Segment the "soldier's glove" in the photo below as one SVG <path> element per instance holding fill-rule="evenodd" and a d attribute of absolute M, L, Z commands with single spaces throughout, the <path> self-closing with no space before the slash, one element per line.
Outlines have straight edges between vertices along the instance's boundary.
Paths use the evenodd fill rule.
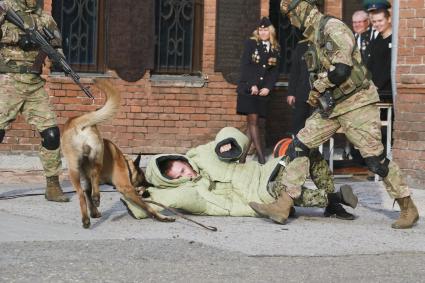
<path fill-rule="evenodd" d="M 313 90 L 310 91 L 309 94 L 308 98 L 306 102 L 313 107 L 316 108 L 319 106 L 319 102 L 318 100 L 321 95 L 318 91 L 313 89 Z"/>
<path fill-rule="evenodd" d="M 21 49 L 25 51 L 29 51 L 34 49 L 37 47 L 36 45 L 31 39 L 28 33 L 26 33 L 21 35 L 18 41 L 18 44 Z"/>
<path fill-rule="evenodd" d="M 319 77 L 313 82 L 313 86 L 318 92 L 323 93 L 329 88 L 334 87 L 335 85 L 329 81 L 328 74 L 327 72 L 323 72 L 316 75 Z"/>

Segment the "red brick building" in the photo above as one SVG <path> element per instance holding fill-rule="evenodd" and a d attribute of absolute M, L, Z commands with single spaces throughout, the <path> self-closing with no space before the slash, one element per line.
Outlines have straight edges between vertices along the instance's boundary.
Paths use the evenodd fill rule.
<path fill-rule="evenodd" d="M 277 1 L 261 0 L 234 0 L 230 1 L 210 0 L 181 0 L 192 3 L 192 45 L 189 70 L 164 72 L 170 65 L 162 62 L 157 49 L 146 49 L 145 45 L 158 38 L 165 29 L 158 24 L 158 6 L 161 1 L 119 0 L 79 1 L 96 4 L 90 9 L 96 12 L 94 27 L 95 44 L 94 61 L 79 65 L 71 62 L 81 74 L 83 84 L 92 85 L 95 77 L 111 79 L 122 94 L 122 105 L 119 113 L 113 121 L 101 127 L 104 136 L 114 141 L 127 153 L 141 152 L 145 154 L 168 152 L 184 152 L 189 148 L 210 140 L 221 127 L 232 126 L 244 129 L 245 118 L 235 114 L 236 98 L 234 81 L 238 58 L 229 57 L 242 45 L 240 41 L 248 35 L 254 20 L 262 16 L 278 15 Z M 425 34 L 424 30 L 425 0 L 400 0 L 397 75 L 398 94 L 396 100 L 396 109 L 393 156 L 407 175 L 409 183 L 416 186 L 425 184 L 425 89 Z M 99 108 L 104 102 L 104 97 L 92 86 L 96 98 L 93 104 L 69 78 L 45 68 L 45 75 L 48 82 L 47 87 L 58 116 L 60 126 L 70 117 Z M 286 90 L 287 71 L 283 70 L 270 106 L 270 116 L 265 125 L 266 133 L 266 142 L 270 147 L 289 130 L 290 111 L 285 102 L 283 95 Z M 40 141 L 37 133 L 20 116 L 8 130 L 0 151 L 8 153 L 36 151 Z M 361 1 L 345 0 L 325 0 L 323 10 L 327 13 L 343 19 L 349 24 L 352 12 L 361 7 Z M 77 1 L 58 1 L 44 0 L 44 9 L 51 12 L 62 28 L 71 29 L 74 23 L 66 20 L 64 5 Z M 145 24 L 150 18 L 156 25 L 151 29 L 138 29 L 137 23 Z M 131 41 L 126 48 L 130 48 L 133 56 L 124 56 L 120 47 L 126 41 Z M 136 16 L 149 6 L 148 2 L 152 5 L 146 15 Z M 79 9 L 75 15 L 68 15 L 72 20 L 81 16 Z M 234 27 L 241 29 L 239 33 L 231 32 Z M 118 11 L 123 14 L 119 17 L 111 16 Z M 187 16 L 183 6 L 181 17 Z M 69 37 L 69 47 L 75 38 Z M 149 32 L 153 32 L 155 37 L 149 37 Z M 150 57 L 155 57 L 156 62 L 151 62 Z M 84 44 L 83 36 L 78 44 Z M 175 40 L 175 44 L 186 44 Z M 246 17 L 250 20 L 241 23 Z M 58 13 L 64 15 L 58 19 Z"/>

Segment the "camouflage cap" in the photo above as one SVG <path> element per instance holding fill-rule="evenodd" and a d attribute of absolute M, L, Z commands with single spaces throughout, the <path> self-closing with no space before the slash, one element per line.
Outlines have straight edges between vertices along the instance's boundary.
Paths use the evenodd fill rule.
<path fill-rule="evenodd" d="M 312 5 L 314 5 L 319 4 L 320 0 L 281 0 L 280 7 L 281 12 L 285 15 L 296 8 L 300 2 L 304 1 Z"/>
<path fill-rule="evenodd" d="M 12 2 L 16 2 L 22 9 L 27 10 L 34 10 L 38 8 L 38 1 L 36 0 L 12 0 Z"/>

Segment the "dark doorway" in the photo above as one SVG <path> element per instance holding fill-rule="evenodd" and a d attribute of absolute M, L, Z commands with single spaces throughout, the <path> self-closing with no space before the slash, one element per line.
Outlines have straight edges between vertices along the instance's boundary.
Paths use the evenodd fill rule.
<path fill-rule="evenodd" d="M 363 4 L 362 6 L 363 0 L 343 0 L 343 17 L 342 19 L 351 29 L 352 25 L 352 16 L 355 11 L 363 9 Z"/>

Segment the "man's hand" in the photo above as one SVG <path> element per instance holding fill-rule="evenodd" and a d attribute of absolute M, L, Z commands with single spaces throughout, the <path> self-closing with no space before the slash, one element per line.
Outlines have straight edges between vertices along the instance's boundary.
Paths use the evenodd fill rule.
<path fill-rule="evenodd" d="M 294 96 L 287 96 L 286 101 L 289 106 L 294 107 L 295 101 L 296 101 L 296 97 Z"/>
<path fill-rule="evenodd" d="M 227 143 L 229 144 L 225 144 L 220 147 L 220 150 L 219 148 L 220 153 L 229 152 L 227 151 L 231 150 L 231 143 Z"/>
<path fill-rule="evenodd" d="M 265 96 L 269 95 L 270 91 L 268 88 L 262 88 L 259 93 L 260 96 Z"/>
<path fill-rule="evenodd" d="M 254 85 L 254 86 L 251 87 L 251 95 L 258 95 L 259 89 L 258 91 L 258 87 Z"/>
<path fill-rule="evenodd" d="M 318 107 L 319 103 L 318 99 L 321 95 L 318 91 L 314 90 L 312 90 L 309 92 L 309 96 L 307 100 L 307 103 L 313 107 Z"/>

